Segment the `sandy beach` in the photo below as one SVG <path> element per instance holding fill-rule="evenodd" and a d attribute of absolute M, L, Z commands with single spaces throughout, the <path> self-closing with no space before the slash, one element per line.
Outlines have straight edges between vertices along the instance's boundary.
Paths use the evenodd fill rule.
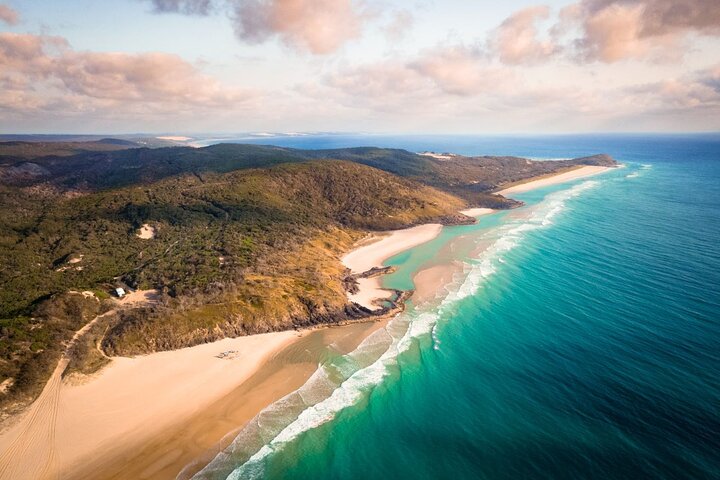
<path fill-rule="evenodd" d="M 140 445 L 227 394 L 248 378 L 274 354 L 298 338 L 297 332 L 289 331 L 226 340 L 175 351 L 158 353 L 136 358 L 113 358 L 112 363 L 97 375 L 79 384 L 53 377 L 39 398 L 15 424 L 0 434 L 0 479 L 43 478 L 59 474 L 63 478 L 75 478 L 84 465 L 114 452 Z M 217 357 L 225 352 L 232 352 L 221 358 Z M 149 475 L 135 478 L 153 478 Z"/>
<path fill-rule="evenodd" d="M 234 438 L 235 433 L 266 406 L 300 387 L 315 370 L 318 362 L 330 344 L 336 349 L 342 345 L 349 351 L 372 331 L 383 327 L 381 323 L 359 323 L 345 326 L 300 332 L 288 331 L 225 340 L 170 352 L 162 352 L 135 358 L 113 358 L 111 364 L 92 377 L 62 379 L 62 362 L 36 402 L 0 434 L 0 479 L 50 478 L 109 479 L 150 479 L 175 478 L 183 470 L 182 478 L 189 478 Z M 436 238 L 443 229 L 440 224 L 429 224 L 371 236 L 342 258 L 342 263 L 354 273 L 362 273 L 379 266 L 392 256 Z M 417 302 L 432 301 L 438 289 L 448 284 L 462 266 L 458 264 L 425 268 L 415 276 Z M 583 167 L 555 176 L 532 181 L 505 189 L 500 193 L 512 193 L 564 182 L 604 172 L 605 167 Z M 349 299 L 374 309 L 373 301 L 389 294 L 381 288 L 381 277 L 359 280 L 360 291 Z M 152 302 L 155 292 L 139 291 L 129 295 L 119 303 Z M 474 217 L 494 212 L 486 208 L 474 208 L 461 212 Z"/>
<path fill-rule="evenodd" d="M 473 208 L 462 210 L 459 212 L 465 215 L 473 217 L 477 217 L 493 213 L 496 210 L 494 210 L 490 208 L 485 208 L 479 207 L 481 208 Z"/>
<path fill-rule="evenodd" d="M 157 139 L 164 140 L 179 142 L 186 142 L 193 139 L 191 137 L 183 136 L 158 136 Z"/>
<path fill-rule="evenodd" d="M 356 248 L 342 258 L 342 263 L 354 274 L 366 272 L 374 267 L 381 267 L 386 260 L 397 254 L 436 238 L 442 230 L 442 224 L 426 224 L 406 229 L 393 231 L 367 239 Z M 390 297 L 392 293 L 381 288 L 381 276 L 371 278 L 359 278 L 358 283 L 358 292 L 354 294 L 348 294 L 348 298 L 352 301 L 370 309 L 380 308 L 374 302 Z"/>
<path fill-rule="evenodd" d="M 516 184 L 495 193 L 505 196 L 515 193 L 519 193 L 535 189 L 567 182 L 595 175 L 600 174 L 612 169 L 611 167 L 595 166 L 582 166 L 560 174 L 548 176 Z"/>

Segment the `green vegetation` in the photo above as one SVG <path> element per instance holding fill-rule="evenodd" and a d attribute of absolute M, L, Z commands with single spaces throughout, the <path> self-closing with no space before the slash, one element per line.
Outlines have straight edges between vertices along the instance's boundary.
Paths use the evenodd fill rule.
<path fill-rule="evenodd" d="M 17 316 L 10 318 L 0 318 L 0 378 L 10 384 L 4 396 L 3 406 L 10 411 L 35 397 L 41 390 L 43 385 L 54 369 L 64 350 L 65 343 L 81 328 L 88 322 L 108 308 L 108 304 L 93 297 L 86 297 L 78 293 L 66 293 L 54 295 L 41 301 L 34 307 L 32 316 Z"/>
<path fill-rule="evenodd" d="M 117 151 L 141 146 L 133 142 L 122 140 L 108 138 L 94 141 L 46 142 L 36 142 L 18 141 L 0 142 L 0 158 L 19 160 L 29 160 L 34 158 L 51 156 L 64 157 L 80 154 L 84 152 L 101 151 Z"/>
<path fill-rule="evenodd" d="M 46 186 L 4 187 L 6 215 L 1 218 L 0 260 L 4 274 L 0 280 L 0 318 L 5 318 L 0 374 L 4 378 L 16 378 L 7 399 L 36 394 L 71 334 L 92 318 L 67 309 L 50 315 L 43 313 L 69 290 L 108 292 L 118 283 L 135 288 L 159 288 L 163 300 L 154 307 L 120 312 L 109 320 L 101 343 L 109 354 L 133 354 L 192 345 L 228 336 L 276 330 L 358 316 L 347 304 L 342 283 L 345 271 L 338 259 L 366 229 L 383 230 L 431 221 L 459 222 L 468 219 L 454 213 L 465 204 L 455 197 L 372 168 L 342 161 L 316 161 L 225 173 L 185 174 L 153 183 L 78 195 Z M 90 339 L 74 348 L 72 369 L 86 373 L 104 362 Z M 135 234 L 145 222 L 156 228 L 156 238 L 144 241 Z M 34 375 L 23 375 L 28 368 Z"/>
<path fill-rule="evenodd" d="M 183 347 L 221 338 L 358 318 L 368 313 L 346 301 L 346 273 L 338 258 L 367 230 L 395 229 L 428 222 L 455 224 L 472 220 L 455 212 L 467 206 L 511 207 L 517 202 L 489 194 L 498 185 L 602 159 L 598 157 L 567 162 L 534 162 L 513 158 L 479 157 L 442 161 L 404 151 L 372 148 L 325 151 L 305 151 L 263 146 L 221 145 L 199 149 L 182 147 L 101 151 L 107 146 L 133 147 L 105 141 L 96 151 L 70 152 L 77 147 L 44 145 L 7 155 L 12 147 L 0 147 L 0 311 L 0 382 L 5 382 L 0 404 L 5 408 L 23 403 L 37 395 L 74 332 L 115 302 L 107 295 L 115 286 L 160 290 L 159 303 L 144 308 L 122 309 L 103 318 L 72 348 L 70 370 L 87 374 L 106 363 L 106 355 L 128 355 Z M 156 237 L 142 240 L 136 233 L 144 223 L 154 227 Z M 95 292 L 94 298 L 67 292 L 87 290 Z"/>

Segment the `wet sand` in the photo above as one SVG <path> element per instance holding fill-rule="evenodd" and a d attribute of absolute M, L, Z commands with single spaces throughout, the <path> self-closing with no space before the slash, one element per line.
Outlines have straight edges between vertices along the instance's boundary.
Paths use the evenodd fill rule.
<path fill-rule="evenodd" d="M 383 326 L 385 322 L 370 322 L 298 332 L 284 332 L 241 338 L 236 340 L 256 339 L 268 353 L 264 355 L 256 351 L 251 355 L 220 359 L 214 356 L 233 348 L 232 339 L 204 345 L 203 360 L 196 351 L 188 362 L 178 365 L 178 356 L 198 348 L 159 353 L 140 358 L 153 359 L 162 374 L 148 362 L 142 369 L 144 373 L 135 372 L 136 380 L 119 383 L 116 373 L 105 371 L 97 378 L 80 385 L 61 384 L 54 467 L 47 471 L 49 479 L 58 473 L 61 478 L 134 480 L 175 478 L 182 471 L 180 478 L 189 478 L 231 442 L 239 430 L 265 407 L 301 387 L 317 368 L 330 349 L 335 352 L 350 352 L 367 336 Z M 99 391 L 93 383 L 104 380 L 118 390 L 117 396 L 103 389 L 102 398 L 95 397 L 82 390 Z M 247 375 L 233 378 L 232 369 L 224 364 L 239 363 Z M 69 404 L 85 411 L 82 419 L 72 416 L 72 409 L 63 411 Z M 38 478 L 23 475 L 23 469 L 15 469 L 9 479 Z M 159 358 L 163 353 L 174 356 L 174 361 Z M 168 396 L 156 390 L 164 388 L 173 390 Z M 207 362 L 219 365 L 207 372 Z M 137 359 L 114 359 L 118 364 Z M 204 381 L 197 383 L 198 368 Z M 162 370 L 172 368 L 173 374 Z"/>

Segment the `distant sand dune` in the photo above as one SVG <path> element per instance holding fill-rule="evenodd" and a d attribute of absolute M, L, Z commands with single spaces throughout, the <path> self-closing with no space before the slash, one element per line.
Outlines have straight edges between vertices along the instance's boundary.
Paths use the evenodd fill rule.
<path fill-rule="evenodd" d="M 137 234 L 138 237 L 142 239 L 151 239 L 155 237 L 155 232 L 156 234 L 155 228 L 146 223 L 142 225 Z"/>

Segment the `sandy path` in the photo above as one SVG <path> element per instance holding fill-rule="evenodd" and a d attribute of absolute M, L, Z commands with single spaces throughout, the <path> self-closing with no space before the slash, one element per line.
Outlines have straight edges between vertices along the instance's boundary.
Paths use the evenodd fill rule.
<path fill-rule="evenodd" d="M 96 317 L 85 325 L 74 334 L 40 395 L 21 416 L 18 421 L 0 434 L 0 479 L 33 479 L 56 478 L 61 464 L 58 452 L 57 427 L 61 401 L 62 377 L 70 361 L 68 354 L 78 340 L 103 318 L 115 313 L 118 309 L 113 309 Z M 139 305 L 152 303 L 157 297 L 157 291 L 136 291 L 125 299 L 125 304 Z M 92 292 L 73 293 L 92 296 Z"/>
<path fill-rule="evenodd" d="M 98 316 L 75 333 L 69 344 L 40 395 L 18 422 L 0 434 L 0 470 L 0 479 L 43 478 L 50 478 L 58 472 L 58 444 L 56 440 L 57 424 L 60 407 L 60 394 L 63 374 L 69 363 L 68 353 L 80 337 L 102 318 L 116 312 L 111 310 Z"/>

